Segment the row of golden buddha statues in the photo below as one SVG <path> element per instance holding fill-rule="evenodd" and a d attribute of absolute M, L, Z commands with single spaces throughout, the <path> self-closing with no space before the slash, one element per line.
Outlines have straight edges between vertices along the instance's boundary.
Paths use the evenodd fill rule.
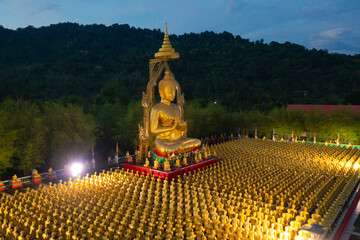
<path fill-rule="evenodd" d="M 148 156 L 146 159 L 143 167 L 157 170 L 162 170 L 167 172 L 198 163 L 208 159 L 212 156 L 217 156 L 216 152 L 212 146 L 210 147 L 207 145 L 205 145 L 200 148 L 196 150 L 190 152 L 177 154 L 177 155 L 174 154 L 165 158 L 164 162 L 161 165 L 157 158 L 154 159 L 153 158 L 151 164 Z M 171 167 L 171 163 L 173 163 L 172 165 Z M 128 152 L 127 155 L 129 155 Z"/>
<path fill-rule="evenodd" d="M 358 181 L 358 160 L 360 156 L 359 150 L 355 149 L 265 141 L 245 138 L 213 146 L 221 158 L 221 162 L 210 166 L 204 170 L 190 173 L 172 181 L 156 179 L 151 174 L 145 175 L 119 169 L 59 183 L 46 186 L 40 185 L 38 190 L 29 189 L 24 193 L 16 192 L 12 198 L 2 193 L 0 200 L 0 237 L 7 239 L 253 239 L 307 239 L 311 236 L 309 232 L 299 229 L 306 224 L 317 223 L 330 230 L 342 206 Z"/>

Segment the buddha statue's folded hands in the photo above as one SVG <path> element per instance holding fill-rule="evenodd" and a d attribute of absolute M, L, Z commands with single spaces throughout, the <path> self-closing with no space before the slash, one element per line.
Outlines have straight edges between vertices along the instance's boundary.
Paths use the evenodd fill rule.
<path fill-rule="evenodd" d="M 181 122 L 176 122 L 175 124 L 175 128 L 179 131 L 180 131 L 184 132 L 187 131 L 187 124 L 186 122 L 180 123 Z"/>

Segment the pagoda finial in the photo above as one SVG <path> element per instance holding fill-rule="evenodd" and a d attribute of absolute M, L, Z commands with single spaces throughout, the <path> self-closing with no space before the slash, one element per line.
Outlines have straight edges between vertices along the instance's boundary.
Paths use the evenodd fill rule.
<path fill-rule="evenodd" d="M 179 53 L 175 52 L 175 50 L 172 46 L 170 42 L 168 34 L 167 23 L 165 23 L 165 31 L 164 38 L 162 46 L 156 54 L 155 52 L 155 58 L 167 61 L 167 60 L 180 58 L 179 57 Z"/>

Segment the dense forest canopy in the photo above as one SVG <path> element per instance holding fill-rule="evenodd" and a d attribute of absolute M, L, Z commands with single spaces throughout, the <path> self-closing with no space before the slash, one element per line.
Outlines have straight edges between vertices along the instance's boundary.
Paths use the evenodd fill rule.
<path fill-rule="evenodd" d="M 114 154 L 115 142 L 119 142 L 119 151 L 122 155 L 129 149 L 132 153 L 136 146 L 138 126 L 142 118 L 141 95 L 148 81 L 148 61 L 161 46 L 164 34 L 159 30 L 139 29 L 126 25 L 81 25 L 74 23 L 61 23 L 39 28 L 29 27 L 11 30 L 0 27 L 0 175 L 9 177 L 14 171 L 26 175 L 34 168 L 61 167 L 75 156 L 90 158 L 90 149 L 95 144 L 95 155 L 98 160 L 106 162 L 107 155 Z M 271 137 L 272 129 L 276 129 L 278 136 L 287 136 L 292 130 L 299 135 L 307 128 L 310 137 L 316 132 L 318 140 L 334 140 L 339 132 L 343 142 L 360 143 L 360 115 L 352 113 L 337 113 L 329 115 L 321 113 L 305 113 L 283 110 L 287 104 L 360 104 L 360 55 L 329 54 L 326 50 L 310 50 L 296 44 L 271 42 L 267 44 L 262 40 L 253 42 L 227 32 L 217 33 L 207 31 L 199 34 L 170 35 L 172 46 L 180 53 L 180 58 L 169 63 L 185 94 L 185 117 L 188 121 L 189 135 L 198 138 L 222 133 L 236 133 L 238 128 L 245 129 L 250 133 L 257 127 L 261 136 Z"/>

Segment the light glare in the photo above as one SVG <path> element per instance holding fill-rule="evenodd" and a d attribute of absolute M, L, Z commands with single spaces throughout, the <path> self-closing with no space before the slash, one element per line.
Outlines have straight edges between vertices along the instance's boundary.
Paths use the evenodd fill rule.
<path fill-rule="evenodd" d="M 71 172 L 73 176 L 78 176 L 81 172 L 83 169 L 83 165 L 80 163 L 73 163 L 70 169 Z"/>

